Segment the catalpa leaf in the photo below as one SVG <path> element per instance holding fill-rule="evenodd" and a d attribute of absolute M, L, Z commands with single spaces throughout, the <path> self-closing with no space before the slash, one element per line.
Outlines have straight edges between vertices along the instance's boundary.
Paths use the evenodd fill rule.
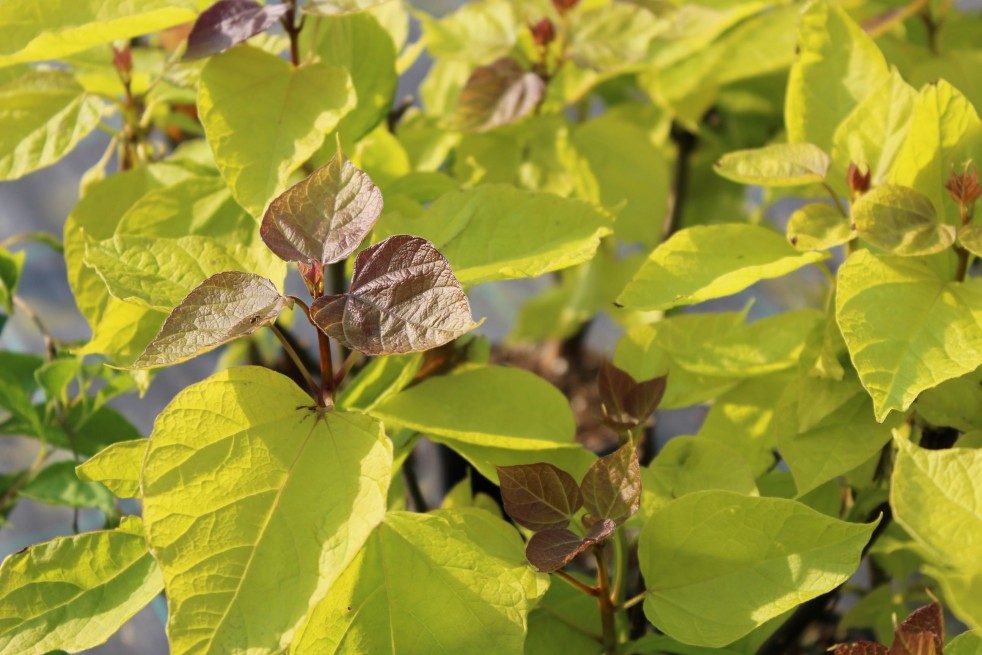
<path fill-rule="evenodd" d="M 618 303 L 632 309 L 644 310 L 667 309 L 734 294 L 761 280 L 779 277 L 799 268 L 826 259 L 826 253 L 813 252 L 799 253 L 781 235 L 764 227 L 746 224 L 725 224 L 693 227 L 678 232 L 654 250 L 619 296 Z"/>
<path fill-rule="evenodd" d="M 875 642 L 865 641 L 861 641 L 848 644 L 838 644 L 835 646 L 834 655 L 888 655 L 888 650 L 886 646 Z"/>
<path fill-rule="evenodd" d="M 976 225 L 970 224 L 960 228 L 958 232 L 958 241 L 961 246 L 977 257 L 982 257 L 982 225 Z"/>
<path fill-rule="evenodd" d="M 890 650 L 890 655 L 941 655 L 944 643 L 944 614 L 940 604 L 935 601 L 927 605 L 919 608 L 913 612 L 896 628 L 894 642 Z"/>
<path fill-rule="evenodd" d="M 141 469 L 148 442 L 143 438 L 113 443 L 96 454 L 84 463 L 76 467 L 75 471 L 80 480 L 87 481 L 100 482 L 119 498 L 134 498 L 140 495 L 139 482 Z"/>
<path fill-rule="evenodd" d="M 523 465 L 496 467 L 505 510 L 511 518 L 521 525 L 535 531 L 566 527 L 583 504 L 583 498 L 576 480 L 566 472 L 550 464 L 538 463 Z"/>
<path fill-rule="evenodd" d="M 567 529 L 547 529 L 533 535 L 526 546 L 526 556 L 528 560 L 539 572 L 551 572 L 560 569 L 582 552 L 591 546 L 600 542 L 612 535 L 618 526 L 613 520 L 605 519 L 596 521 L 592 524 L 585 537 L 581 538 Z"/>
<path fill-rule="evenodd" d="M 951 282 L 943 278 L 921 259 L 874 254 L 868 251 L 858 251 L 849 257 L 839 271 L 836 299 L 836 318 L 859 378 L 873 400 L 876 419 L 882 422 L 890 411 L 907 409 L 920 393 L 950 379 L 962 376 L 982 365 L 982 281 Z"/>
<path fill-rule="evenodd" d="M 260 231 L 263 240 L 271 250 L 284 260 L 310 264 L 316 262 L 325 265 L 346 259 L 356 250 L 373 227 L 382 211 L 383 203 L 382 195 L 369 176 L 352 164 L 342 152 L 339 144 L 336 154 L 329 163 L 317 169 L 306 178 L 290 188 L 271 203 L 263 218 Z"/>
<path fill-rule="evenodd" d="M 66 460 L 49 464 L 19 490 L 22 496 L 51 505 L 79 508 L 97 508 L 110 513 L 113 508 L 112 495 L 107 488 L 96 482 L 81 481 L 75 472 L 76 461 Z"/>
<path fill-rule="evenodd" d="M 303 13 L 310 14 L 316 16 L 333 16 L 364 11 L 384 3 L 389 0 L 319 0 L 307 3 L 302 8 Z"/>
<path fill-rule="evenodd" d="M 127 517 L 118 529 L 90 532 L 70 537 L 64 537 L 30 547 L 7 558 L 0 567 L 0 655 L 41 655 L 60 649 L 72 652 L 84 651 L 102 644 L 128 620 L 163 590 L 160 571 L 148 550 L 138 518 Z"/>
<path fill-rule="evenodd" d="M 727 179 L 740 183 L 774 187 L 796 186 L 823 182 L 830 166 L 830 158 L 821 148 L 809 143 L 794 143 L 773 145 L 755 149 L 737 151 L 724 155 L 715 165 L 716 172 Z"/>
<path fill-rule="evenodd" d="M 665 375 L 639 383 L 631 375 L 605 360 L 601 365 L 598 384 L 605 425 L 618 432 L 622 432 L 644 424 L 658 406 L 665 393 L 667 379 Z"/>
<path fill-rule="evenodd" d="M 199 15 L 187 39 L 187 47 L 183 59 L 188 60 L 203 58 L 225 51 L 234 45 L 266 30 L 276 23 L 289 10 L 289 3 L 275 4 L 263 6 L 253 0 L 220 0 Z"/>
<path fill-rule="evenodd" d="M 955 242 L 955 227 L 940 223 L 930 198 L 908 187 L 884 185 L 864 194 L 855 204 L 852 210 L 852 219 L 859 236 L 873 245 L 894 254 L 904 256 L 923 256 L 939 252 L 950 247 Z"/>
<path fill-rule="evenodd" d="M 486 66 L 477 67 L 471 74 L 460 93 L 455 121 L 455 126 L 462 130 L 479 132 L 510 124 L 529 114 L 543 98 L 546 84 L 537 74 L 525 71 L 517 61 L 509 56 L 497 60 Z"/>
<path fill-rule="evenodd" d="M 449 342 L 475 327 L 467 298 L 444 257 L 425 239 L 398 234 L 362 251 L 356 258 L 352 280 L 348 293 L 332 296 L 321 296 L 311 305 L 311 316 L 321 330 L 344 345 L 369 355 L 398 354 L 430 349 Z"/>
<path fill-rule="evenodd" d="M 855 235 L 849 222 L 834 206 L 826 203 L 812 203 L 800 208 L 791 215 L 787 227 L 786 234 L 792 245 L 799 250 L 826 250 L 850 241 Z"/>
<path fill-rule="evenodd" d="M 235 339 L 251 334 L 265 325 L 274 321 L 282 310 L 293 305 L 292 300 L 280 294 L 271 281 L 253 274 L 231 271 L 211 276 L 194 289 L 168 316 L 159 332 L 131 367 L 137 369 L 167 366 L 185 361 Z"/>
<path fill-rule="evenodd" d="M 588 470 L 581 483 L 584 505 L 592 518 L 597 521 L 607 519 L 612 521 L 617 525 L 621 525 L 639 510 L 641 495 L 641 482 L 640 467 L 633 443 L 628 442 L 613 453 L 597 460 Z"/>

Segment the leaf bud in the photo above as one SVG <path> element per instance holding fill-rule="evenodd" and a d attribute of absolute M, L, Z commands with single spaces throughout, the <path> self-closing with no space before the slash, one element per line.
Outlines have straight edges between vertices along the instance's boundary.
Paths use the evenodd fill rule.
<path fill-rule="evenodd" d="M 953 169 L 950 178 L 945 185 L 951 196 L 959 205 L 968 205 L 974 202 L 982 193 L 982 187 L 979 182 L 977 169 L 973 167 L 970 172 L 967 166 L 963 173 L 957 174 Z"/>
<path fill-rule="evenodd" d="M 865 173 L 861 173 L 859 168 L 854 162 L 850 162 L 846 177 L 847 183 L 853 196 L 861 195 L 870 189 L 871 183 L 872 172 L 868 165 Z"/>
<path fill-rule="evenodd" d="M 546 47 L 554 40 L 556 35 L 553 23 L 548 18 L 544 18 L 529 26 L 535 44 L 539 47 Z"/>

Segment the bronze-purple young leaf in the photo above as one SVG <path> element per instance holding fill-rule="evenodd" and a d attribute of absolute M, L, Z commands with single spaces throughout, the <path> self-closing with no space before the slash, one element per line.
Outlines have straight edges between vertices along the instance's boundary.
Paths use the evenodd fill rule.
<path fill-rule="evenodd" d="M 347 294 L 318 298 L 311 307 L 312 320 L 327 334 L 345 345 L 368 355 L 397 354 L 426 350 L 448 343 L 476 326 L 472 319 L 468 300 L 445 258 L 425 239 L 397 234 L 366 249 L 359 254 L 355 262 L 351 285 Z"/>
<path fill-rule="evenodd" d="M 155 337 L 130 368 L 138 369 L 162 367 L 185 361 L 235 339 L 252 333 L 275 319 L 283 309 L 292 305 L 292 301 L 280 294 L 270 280 L 250 273 L 231 271 L 211 276 L 194 289 L 172 311 Z"/>
<path fill-rule="evenodd" d="M 943 611 L 939 603 L 935 601 L 912 612 L 896 629 L 893 643 L 889 651 L 890 655 L 941 655 L 944 639 L 944 622 Z"/>
<path fill-rule="evenodd" d="M 633 444 L 627 443 L 611 454 L 597 460 L 586 473 L 581 484 L 585 507 L 594 519 L 609 519 L 619 526 L 639 510 L 641 490 L 640 468 Z"/>
<path fill-rule="evenodd" d="M 366 173 L 357 168 L 347 159 L 339 146 L 336 154 L 329 163 L 313 171 L 309 176 L 288 189 L 271 203 L 263 218 L 260 230 L 261 238 L 275 254 L 286 261 L 327 264 L 338 262 L 354 253 L 375 224 L 382 210 L 383 202 L 381 193 Z"/>
<path fill-rule="evenodd" d="M 618 432 L 623 432 L 644 424 L 660 403 L 665 392 L 667 377 L 663 376 L 639 383 L 627 373 L 608 362 L 604 361 L 601 366 L 598 383 L 605 425 Z"/>
<path fill-rule="evenodd" d="M 545 83 L 537 74 L 525 71 L 517 61 L 509 57 L 505 57 L 475 69 L 468 79 L 460 93 L 456 117 L 456 127 L 468 131 L 484 131 L 512 123 L 533 111 L 542 98 L 545 90 Z"/>
<path fill-rule="evenodd" d="M 535 531 L 566 527 L 580 508 L 583 501 L 579 486 L 572 476 L 551 464 L 538 463 L 534 464 L 497 467 L 504 508 L 510 517 L 521 525 Z"/>
<path fill-rule="evenodd" d="M 266 30 L 276 23 L 289 9 L 289 3 L 273 4 L 264 6 L 253 0 L 220 0 L 199 15 L 188 37 L 188 44 L 183 59 L 188 60 L 206 57 L 223 52 L 234 45 Z"/>
<path fill-rule="evenodd" d="M 867 641 L 861 641 L 848 644 L 839 644 L 835 646 L 834 655 L 887 655 L 888 649 L 879 643 Z"/>
<path fill-rule="evenodd" d="M 615 532 L 617 525 L 611 520 L 604 519 L 595 521 L 582 539 L 572 532 L 564 528 L 543 530 L 533 535 L 526 547 L 526 558 L 541 572 L 551 572 L 561 568 L 586 549 L 604 540 Z"/>

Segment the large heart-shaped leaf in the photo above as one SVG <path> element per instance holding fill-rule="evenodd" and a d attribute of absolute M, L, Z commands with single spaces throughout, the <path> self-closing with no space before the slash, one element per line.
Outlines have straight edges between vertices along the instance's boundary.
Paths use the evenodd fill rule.
<path fill-rule="evenodd" d="M 381 193 L 369 177 L 349 161 L 339 146 L 333 159 L 279 196 L 271 203 L 263 218 L 260 232 L 263 240 L 271 250 L 284 260 L 325 265 L 346 259 L 357 249 L 374 225 L 382 210 L 383 202 Z"/>
<path fill-rule="evenodd" d="M 310 308 L 313 321 L 327 334 L 348 347 L 370 355 L 399 354 L 430 349 L 449 342 L 475 327 L 467 298 L 444 257 L 427 240 L 399 234 L 363 250 L 356 259 L 350 289 L 346 294 L 319 297 Z"/>
<path fill-rule="evenodd" d="M 908 187 L 884 185 L 864 194 L 855 204 L 852 210 L 852 219 L 859 236 L 877 247 L 897 255 L 908 256 L 922 256 L 937 253 L 950 247 L 955 242 L 955 230 L 953 226 L 941 224 L 930 198 Z"/>
<path fill-rule="evenodd" d="M 365 415 L 313 409 L 309 397 L 288 378 L 261 367 L 232 368 L 182 391 L 156 419 L 142 474 L 147 539 L 165 579 L 169 609 L 168 630 L 172 653 L 281 652 L 313 603 L 321 599 L 337 576 L 348 565 L 384 515 L 393 453 L 380 423 Z"/>

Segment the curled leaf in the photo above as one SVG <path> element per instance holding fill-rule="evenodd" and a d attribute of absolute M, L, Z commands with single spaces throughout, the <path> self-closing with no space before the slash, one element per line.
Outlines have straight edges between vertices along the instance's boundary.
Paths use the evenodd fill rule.
<path fill-rule="evenodd" d="M 566 472 L 548 463 L 533 464 L 497 467 L 504 508 L 511 518 L 521 525 L 535 531 L 550 529 L 565 528 L 584 502 L 577 481 Z"/>
<path fill-rule="evenodd" d="M 467 298 L 444 256 L 424 238 L 396 235 L 366 249 L 359 254 L 355 262 L 349 293 L 318 298 L 311 307 L 312 320 L 328 335 L 346 346 L 369 355 L 398 354 L 430 349 L 449 342 L 475 327 Z"/>
<path fill-rule="evenodd" d="M 136 369 L 161 367 L 183 362 L 242 336 L 248 335 L 274 320 L 284 308 L 292 306 L 292 301 L 280 294 L 270 280 L 253 274 L 231 271 L 211 276 L 191 291 L 169 315 L 157 335 L 130 368 Z"/>
<path fill-rule="evenodd" d="M 274 4 L 263 6 L 253 0 L 220 0 L 199 15 L 188 37 L 188 44 L 183 59 L 188 60 L 203 58 L 225 51 L 234 45 L 268 29 L 288 11 L 290 3 Z"/>
<path fill-rule="evenodd" d="M 529 114 L 542 99 L 545 91 L 545 82 L 537 74 L 525 71 L 517 61 L 510 57 L 503 57 L 486 66 L 479 67 L 473 71 L 461 91 L 457 109 L 456 126 L 463 130 L 480 132 L 512 123 Z"/>
<path fill-rule="evenodd" d="M 348 160 L 339 147 L 336 154 L 329 163 L 315 170 L 306 178 L 288 189 L 271 203 L 263 218 L 260 230 L 261 238 L 275 254 L 286 261 L 325 265 L 343 260 L 354 253 L 375 224 L 382 211 L 383 201 L 381 193 L 369 177 Z"/>
<path fill-rule="evenodd" d="M 639 383 L 629 374 L 606 361 L 601 366 L 598 383 L 605 425 L 618 432 L 623 432 L 644 424 L 658 406 L 665 392 L 667 376 L 663 376 Z"/>

